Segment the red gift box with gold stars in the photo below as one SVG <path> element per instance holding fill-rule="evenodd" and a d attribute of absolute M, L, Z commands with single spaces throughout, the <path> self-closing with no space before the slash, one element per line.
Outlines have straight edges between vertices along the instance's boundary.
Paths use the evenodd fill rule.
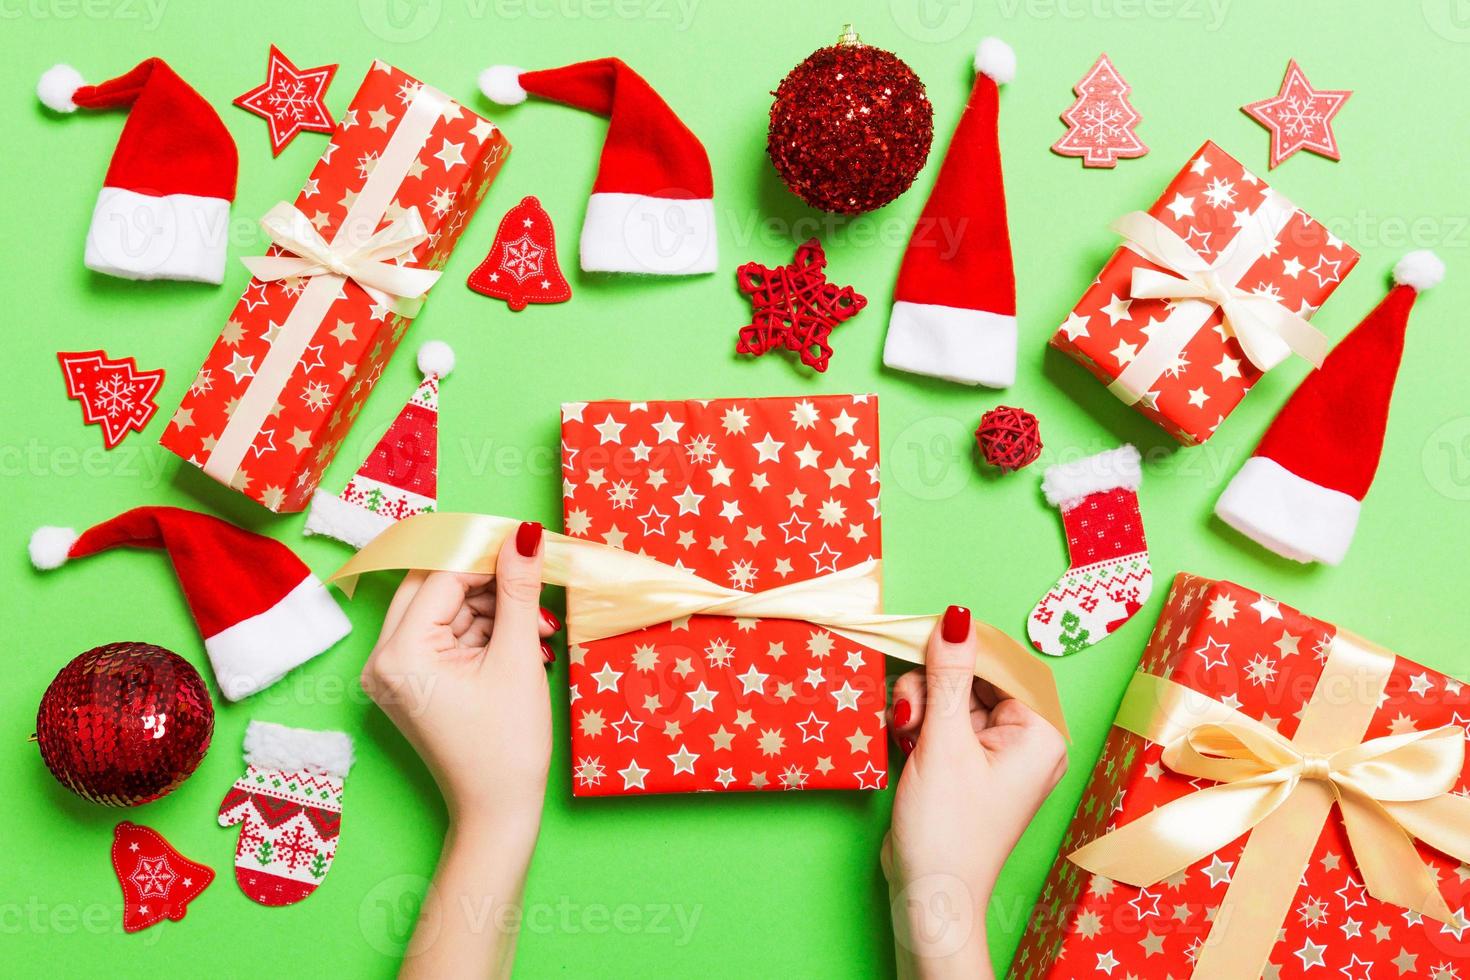
<path fill-rule="evenodd" d="M 562 422 L 565 532 L 647 556 L 741 591 L 759 592 L 877 561 L 880 555 L 877 398 L 841 395 L 699 401 L 605 401 L 563 405 Z M 748 619 L 699 615 L 570 648 L 569 681 L 574 794 L 586 796 L 671 792 L 882 788 L 886 783 L 884 657 L 810 623 L 788 619 Z"/>
<path fill-rule="evenodd" d="M 275 512 L 301 511 L 410 324 L 386 292 L 341 276 L 318 275 L 265 281 L 252 277 L 161 438 L 162 446 Z M 510 145 L 495 125 L 396 68 L 378 60 L 369 71 L 293 205 L 324 243 L 366 245 L 373 235 L 408 217 L 422 240 L 390 263 L 405 269 L 441 270 L 509 151 Z M 268 256 L 290 255 L 273 243 Z"/>

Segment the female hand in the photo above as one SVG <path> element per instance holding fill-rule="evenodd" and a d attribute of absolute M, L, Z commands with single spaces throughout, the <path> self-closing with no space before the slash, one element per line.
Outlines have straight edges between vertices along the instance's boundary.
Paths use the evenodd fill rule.
<path fill-rule="evenodd" d="M 907 673 L 895 683 L 889 721 L 891 733 L 908 756 L 899 779 L 890 831 L 883 844 L 882 865 L 889 884 L 901 976 L 992 976 L 985 933 L 986 908 L 1002 865 L 1042 802 L 1066 771 L 1066 744 L 1059 732 L 1027 706 L 1002 694 L 972 674 L 978 649 L 968 609 L 951 605 L 929 641 L 925 670 Z"/>

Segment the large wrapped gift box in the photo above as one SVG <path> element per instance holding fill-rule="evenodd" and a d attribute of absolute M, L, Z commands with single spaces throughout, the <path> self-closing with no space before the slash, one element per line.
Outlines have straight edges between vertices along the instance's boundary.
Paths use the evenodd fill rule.
<path fill-rule="evenodd" d="M 760 592 L 876 561 L 880 554 L 877 405 L 875 397 L 862 395 L 649 402 L 605 401 L 564 405 L 562 423 L 566 533 L 651 557 L 744 592 Z M 882 655 L 802 620 L 695 616 L 571 647 L 570 682 L 573 791 L 579 795 L 798 789 L 878 789 L 886 784 L 884 661 Z"/>
<path fill-rule="evenodd" d="M 1114 727 L 1044 887 L 1011 972 L 1022 978 L 1133 977 L 1217 978 L 1464 977 L 1470 960 L 1470 868 L 1421 842 L 1406 849 L 1424 861 L 1452 917 L 1447 923 L 1370 896 L 1340 809 L 1326 788 L 1318 816 L 1304 821 L 1278 812 L 1244 835 L 1148 887 L 1136 887 L 1080 867 L 1069 855 L 1171 803 L 1220 784 L 1172 771 L 1161 746 L 1123 727 Z M 1259 593 L 1234 584 L 1181 574 L 1176 581 L 1140 665 L 1140 677 L 1163 678 L 1252 718 L 1289 739 L 1340 739 L 1350 743 L 1415 732 L 1470 738 L 1470 691 L 1459 681 L 1395 656 Z M 1343 669 L 1357 648 L 1376 650 L 1382 666 L 1367 671 Z M 1466 796 L 1470 777 L 1463 764 L 1451 795 Z M 1211 803 L 1201 825 L 1230 809 Z M 1357 720 L 1322 724 L 1335 711 Z M 1137 680 L 1118 715 L 1122 726 Z M 1361 738 L 1346 730 L 1367 724 Z M 1078 856 L 1096 867 L 1085 849 Z"/>
<path fill-rule="evenodd" d="M 1130 245 L 1128 234 L 1052 338 L 1051 344 L 1079 362 L 1122 399 L 1185 444 L 1203 443 L 1264 373 L 1249 354 L 1269 364 L 1281 357 L 1281 340 L 1260 334 L 1278 332 L 1292 340 L 1312 329 L 1305 324 L 1274 326 L 1284 312 L 1306 320 L 1324 303 L 1357 262 L 1360 254 L 1213 143 L 1206 141 L 1145 214 L 1127 216 L 1139 241 Z M 1153 271 L 1160 296 L 1135 296 L 1135 271 Z M 1226 319 L 1226 310 L 1240 310 L 1239 318 Z M 1173 261 L 1174 269 L 1150 260 Z"/>
<path fill-rule="evenodd" d="M 336 275 L 308 275 L 264 281 L 252 278 L 163 435 L 164 447 L 274 511 L 302 510 L 409 325 L 409 306 L 381 289 Z M 380 61 L 371 68 L 294 203 L 300 223 L 308 223 L 323 242 L 348 247 L 364 246 L 395 224 L 418 241 L 406 255 L 392 255 L 389 264 L 407 270 L 440 270 L 509 152 L 509 143 L 493 124 L 403 72 Z M 269 256 L 295 254 L 273 243 Z"/>

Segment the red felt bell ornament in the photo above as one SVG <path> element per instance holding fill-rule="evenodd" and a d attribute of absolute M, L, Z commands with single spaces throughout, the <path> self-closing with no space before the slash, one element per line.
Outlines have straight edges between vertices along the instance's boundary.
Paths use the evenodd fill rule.
<path fill-rule="evenodd" d="M 522 310 L 530 303 L 552 304 L 564 302 L 571 298 L 571 290 L 557 262 L 554 230 L 550 217 L 535 196 L 527 196 L 509 210 L 502 219 L 487 258 L 469 275 L 468 286 L 476 292 L 506 301 L 512 311 Z"/>

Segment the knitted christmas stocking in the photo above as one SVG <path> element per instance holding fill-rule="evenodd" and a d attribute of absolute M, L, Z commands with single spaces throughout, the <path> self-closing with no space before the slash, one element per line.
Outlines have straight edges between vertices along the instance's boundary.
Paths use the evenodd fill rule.
<path fill-rule="evenodd" d="M 220 826 L 241 825 L 235 859 L 237 883 L 249 897 L 260 904 L 278 906 L 293 904 L 312 894 L 325 875 L 335 855 L 340 828 L 343 781 L 352 764 L 352 741 L 345 733 L 291 728 L 271 723 L 250 721 L 245 738 L 246 773 L 230 788 L 219 809 Z"/>
<path fill-rule="evenodd" d="M 1101 640 L 1127 621 L 1147 599 L 1152 589 L 1152 574 L 1137 497 L 1141 476 L 1139 453 L 1132 445 L 1127 445 L 1082 460 L 1050 467 L 1044 475 L 1043 490 L 1048 502 L 1060 508 L 1067 536 L 1070 565 L 1058 581 L 1033 609 L 1028 620 L 1028 633 L 1035 649 L 1055 657 L 1073 653 Z"/>

